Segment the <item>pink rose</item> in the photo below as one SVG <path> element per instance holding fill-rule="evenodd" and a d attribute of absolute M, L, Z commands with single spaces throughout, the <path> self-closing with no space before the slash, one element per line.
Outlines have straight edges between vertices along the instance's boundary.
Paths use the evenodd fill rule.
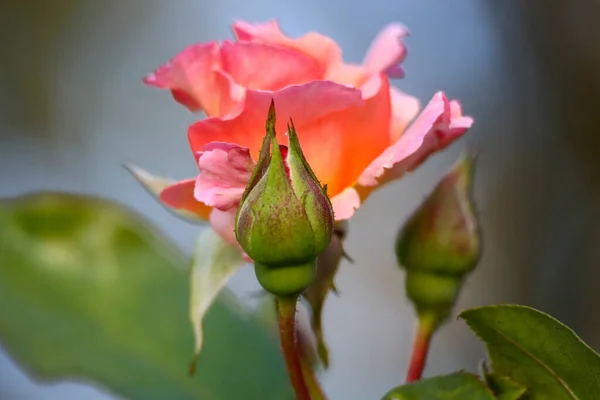
<path fill-rule="evenodd" d="M 189 126 L 188 138 L 199 168 L 198 177 L 171 185 L 161 192 L 160 198 L 168 206 L 209 220 L 212 227 L 224 238 L 234 244 L 233 222 L 239 201 L 252 171 L 265 131 L 265 121 L 269 104 L 273 98 L 276 104 L 278 141 L 285 144 L 286 123 L 292 118 L 305 156 L 319 180 L 326 185 L 334 207 L 336 220 L 349 219 L 371 191 L 379 185 L 397 179 L 420 164 L 431 154 L 444 148 L 464 133 L 473 124 L 473 118 L 463 116 L 458 101 L 449 101 L 442 92 L 436 93 L 418 117 L 419 101 L 389 85 L 388 77 L 397 78 L 404 76 L 399 64 L 406 57 L 406 49 L 401 40 L 409 31 L 397 24 L 388 25 L 376 38 L 361 65 L 344 64 L 339 48 L 333 40 L 314 32 L 296 39 L 289 38 L 280 31 L 277 22 L 254 25 L 237 21 L 232 27 L 238 41 L 192 45 L 144 79 L 146 83 L 171 90 L 174 98 L 192 111 L 203 111 L 210 117 Z"/>
<path fill-rule="evenodd" d="M 409 34 L 405 28 L 396 24 L 387 26 L 375 40 L 362 65 L 344 64 L 341 50 L 333 40 L 317 33 L 310 33 L 298 39 L 291 39 L 284 35 L 275 21 L 254 25 L 240 21 L 233 24 L 233 31 L 238 40 L 192 45 L 185 49 L 168 63 L 162 66 L 144 79 L 145 83 L 161 88 L 170 89 L 175 99 L 192 111 L 203 111 L 209 116 L 225 116 L 233 112 L 242 104 L 247 90 L 259 90 L 276 91 L 291 85 L 303 84 L 315 80 L 326 80 L 361 88 L 369 78 L 383 71 L 396 78 L 404 76 L 399 64 L 406 57 L 406 49 L 400 40 Z M 419 108 L 417 100 L 394 89 L 394 96 L 402 99 L 402 119 L 407 122 L 415 116 Z"/>

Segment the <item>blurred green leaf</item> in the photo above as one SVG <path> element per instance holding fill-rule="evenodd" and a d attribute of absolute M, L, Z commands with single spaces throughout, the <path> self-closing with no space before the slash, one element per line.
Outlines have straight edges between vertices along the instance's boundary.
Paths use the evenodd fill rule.
<path fill-rule="evenodd" d="M 198 237 L 194 254 L 191 273 L 191 284 L 192 290 L 190 302 L 190 315 L 195 337 L 195 352 L 190 371 L 193 372 L 203 344 L 203 319 L 214 301 L 229 280 L 245 263 L 239 248 L 225 241 L 212 229 L 205 229 Z"/>
<path fill-rule="evenodd" d="M 262 324 L 245 312 L 237 302 L 224 293 L 212 306 L 205 319 L 204 346 L 195 377 L 189 377 L 187 368 L 194 349 L 192 330 L 189 323 L 189 304 L 190 284 L 187 272 L 188 261 L 144 220 L 122 207 L 108 201 L 80 195 L 44 193 L 0 201 L 0 340 L 10 354 L 38 380 L 71 378 L 96 383 L 125 398 L 134 399 L 288 399 L 291 393 L 277 342 Z"/>
<path fill-rule="evenodd" d="M 401 386 L 393 389 L 384 396 L 382 400 L 494 400 L 496 399 L 492 392 L 474 375 L 462 372 L 457 372 L 452 374 L 434 377 Z"/>
<path fill-rule="evenodd" d="M 514 381 L 527 387 L 527 399 L 600 399 L 600 357 L 569 328 L 547 314 L 525 306 L 509 305 L 483 307 L 465 311 L 460 315 L 477 335 L 486 343 L 493 371 L 497 374 L 509 377 Z"/>

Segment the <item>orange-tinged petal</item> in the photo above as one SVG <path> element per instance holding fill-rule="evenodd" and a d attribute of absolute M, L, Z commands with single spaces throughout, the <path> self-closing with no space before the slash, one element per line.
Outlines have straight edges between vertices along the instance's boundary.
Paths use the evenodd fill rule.
<path fill-rule="evenodd" d="M 331 66 L 326 75 L 326 78 L 340 84 L 349 85 L 356 87 L 360 87 L 368 80 L 369 76 L 363 66 L 352 64 L 347 64 L 340 62 Z"/>
<path fill-rule="evenodd" d="M 208 221 L 212 208 L 199 201 L 194 198 L 195 179 L 191 179 L 178 182 L 165 188 L 160 194 L 160 200 L 170 207 L 187 211 L 199 216 Z"/>
<path fill-rule="evenodd" d="M 186 48 L 167 63 L 163 65 L 144 78 L 144 83 L 164 89 L 170 89 L 176 101 L 184 105 L 192 112 L 205 111 L 209 116 L 226 114 L 235 104 L 231 98 L 231 91 L 237 89 L 231 87 L 232 83 L 229 79 L 218 73 L 221 65 L 220 52 L 218 43 L 213 42 L 205 44 L 196 44 Z"/>
<path fill-rule="evenodd" d="M 318 62 L 321 70 L 322 77 L 324 77 L 326 72 L 331 65 L 341 62 L 342 58 L 342 52 L 338 45 L 330 38 L 314 32 L 311 32 L 299 38 L 290 38 L 283 33 L 275 19 L 264 23 L 253 24 L 243 21 L 236 21 L 232 27 L 234 33 L 240 41 L 245 41 L 268 44 L 286 47 L 296 50 L 309 56 Z"/>
<path fill-rule="evenodd" d="M 460 136 L 472 125 L 473 121 L 471 117 L 462 116 L 462 112 L 457 102 L 449 102 L 443 92 L 437 92 L 429 103 L 403 136 L 387 149 L 363 172 L 358 180 L 359 185 L 366 187 L 378 185 L 401 177 L 404 173 L 412 170 L 422 163 L 428 156 L 435 152 L 443 149 Z M 362 190 L 361 195 L 367 194 L 369 190 Z"/>
<path fill-rule="evenodd" d="M 279 143 L 286 143 L 285 133 L 287 129 L 287 124 L 292 117 L 304 149 L 303 139 L 305 135 L 301 127 L 320 119 L 328 115 L 344 109 L 354 109 L 362 104 L 361 91 L 328 81 L 313 81 L 302 85 L 294 85 L 275 92 L 259 91 L 251 90 L 247 91 L 243 107 L 239 108 L 237 113 L 224 118 L 208 118 L 197 122 L 189 127 L 188 137 L 193 154 L 202 150 L 203 146 L 210 142 L 217 142 L 234 143 L 240 146 L 249 148 L 252 159 L 257 160 L 260 147 L 265 136 L 265 120 L 271 101 L 274 100 L 277 108 L 277 118 L 276 127 Z M 328 157 L 325 153 L 316 153 L 316 157 Z"/>
<path fill-rule="evenodd" d="M 238 42 L 234 43 L 227 41 L 222 44 L 221 51 L 222 68 L 236 83 L 249 89 L 276 91 L 292 84 L 300 84 L 323 77 L 319 65 L 312 57 L 294 50 L 282 47 L 277 47 L 260 43 Z"/>
<path fill-rule="evenodd" d="M 369 164 L 389 146 L 389 133 L 391 117 L 391 109 L 389 91 L 389 84 L 387 78 L 382 74 L 373 76 L 362 88 L 364 104 L 324 115 L 323 117 L 306 125 L 296 124 L 299 138 L 305 157 L 316 175 L 321 182 L 328 185 L 328 194 L 333 197 L 346 188 L 354 185 L 361 174 Z"/>
<path fill-rule="evenodd" d="M 392 78 L 403 78 L 404 72 L 399 64 L 406 58 L 406 48 L 402 42 L 402 38 L 409 36 L 410 32 L 407 28 L 399 24 L 390 24 L 383 29 L 374 40 L 364 60 L 363 64 L 368 74 L 373 74 L 383 72 Z"/>
<path fill-rule="evenodd" d="M 225 72 L 221 70 L 217 70 L 214 72 L 215 76 L 215 88 L 214 96 L 211 100 L 213 105 L 214 113 L 206 112 L 207 116 L 224 116 L 231 113 L 235 113 L 237 108 L 242 104 L 246 93 L 246 88 L 238 84 Z M 209 98 L 210 94 L 206 93 L 206 97 Z"/>

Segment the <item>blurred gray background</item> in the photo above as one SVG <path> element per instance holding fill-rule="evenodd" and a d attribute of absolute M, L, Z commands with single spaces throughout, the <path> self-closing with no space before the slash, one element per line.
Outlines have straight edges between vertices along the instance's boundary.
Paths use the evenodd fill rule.
<path fill-rule="evenodd" d="M 596 117 L 600 108 L 600 2 L 527 1 L 484 2 L 480 1 L 318 0 L 291 1 L 109 0 L 3 0 L 0 5 L 0 196 L 10 196 L 37 189 L 58 189 L 104 195 L 123 202 L 148 216 L 189 252 L 198 229 L 172 217 L 150 198 L 120 165 L 130 160 L 155 173 L 182 179 L 196 172 L 185 137 L 186 127 L 196 118 L 164 92 L 143 86 L 141 78 L 191 43 L 230 37 L 229 24 L 236 18 L 257 22 L 277 17 L 286 33 L 295 36 L 314 29 L 332 37 L 342 46 L 346 60 L 360 62 L 374 35 L 388 22 L 400 21 L 411 29 L 405 79 L 393 83 L 425 103 L 437 89 L 444 89 L 450 97 L 460 99 L 466 113 L 475 117 L 476 123 L 464 138 L 404 179 L 375 193 L 352 219 L 346 248 L 357 263 L 343 265 L 337 283 L 342 295 L 327 302 L 325 330 L 332 348 L 332 367 L 323 377 L 324 388 L 332 399 L 376 399 L 402 380 L 406 369 L 414 327 L 413 312 L 403 293 L 403 273 L 397 268 L 391 247 L 399 225 L 464 149 L 480 149 L 476 194 L 484 225 L 485 253 L 479 268 L 467 282 L 458 308 L 503 302 L 525 303 L 549 312 L 575 329 L 593 348 L 600 349 L 599 283 L 600 251 L 600 129 Z M 7 356 L 0 352 L 0 398 L 5 399 L 111 399 L 96 388 L 72 383 L 38 384 L 30 380 Z M 485 350 L 460 321 L 452 321 L 435 337 L 426 376 L 460 369 L 475 370 Z M 244 299 L 256 288 L 252 269 L 246 268 L 230 285 Z"/>

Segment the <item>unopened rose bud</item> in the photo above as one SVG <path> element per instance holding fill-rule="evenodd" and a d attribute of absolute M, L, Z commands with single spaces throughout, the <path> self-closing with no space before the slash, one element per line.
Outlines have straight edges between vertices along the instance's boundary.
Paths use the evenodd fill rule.
<path fill-rule="evenodd" d="M 275 133 L 275 111 L 273 102 L 269 111 L 266 127 L 267 133 L 260 152 L 259 159 L 241 201 L 236 218 L 235 231 L 238 242 L 243 249 L 254 261 L 257 278 L 265 290 L 280 296 L 295 295 L 306 289 L 314 279 L 317 256 L 325 250 L 329 244 L 333 233 L 334 220 L 332 206 L 324 188 L 319 183 L 302 153 L 296 132 L 292 122 L 288 126 L 289 148 L 278 144 Z"/>
<path fill-rule="evenodd" d="M 398 236 L 396 244 L 396 253 L 399 263 L 406 271 L 406 287 L 407 295 L 415 305 L 419 314 L 435 314 L 439 323 L 448 316 L 460 291 L 463 281 L 467 274 L 473 270 L 478 262 L 481 250 L 481 238 L 472 193 L 472 180 L 475 164 L 475 157 L 463 156 L 437 185 L 431 194 L 412 215 L 404 225 Z"/>

